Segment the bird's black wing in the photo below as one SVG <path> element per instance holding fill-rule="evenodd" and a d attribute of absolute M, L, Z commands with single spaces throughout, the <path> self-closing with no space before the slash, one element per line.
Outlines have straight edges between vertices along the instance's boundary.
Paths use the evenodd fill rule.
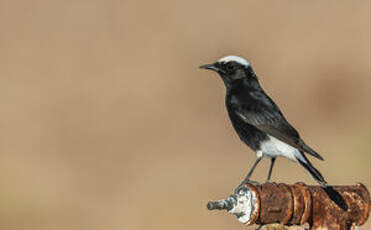
<path fill-rule="evenodd" d="M 289 124 L 280 111 L 278 107 L 264 92 L 257 92 L 250 94 L 255 103 L 247 102 L 249 103 L 233 103 L 232 106 L 235 113 L 245 122 L 270 135 L 284 142 L 321 160 L 324 160 L 321 156 L 308 146 L 304 142 L 300 137 L 297 131 Z"/>

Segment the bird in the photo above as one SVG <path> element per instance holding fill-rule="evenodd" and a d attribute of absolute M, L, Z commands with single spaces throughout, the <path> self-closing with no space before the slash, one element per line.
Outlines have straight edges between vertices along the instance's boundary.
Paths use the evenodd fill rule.
<path fill-rule="evenodd" d="M 306 144 L 300 136 L 298 132 L 286 119 L 276 104 L 265 92 L 260 84 L 257 76 L 248 60 L 239 56 L 230 55 L 221 58 L 214 63 L 200 66 L 200 68 L 213 71 L 218 73 L 224 83 L 226 90 L 225 102 L 228 114 L 233 127 L 241 140 L 256 153 L 257 158 L 245 178 L 237 188 L 249 182 L 255 182 L 250 179 L 256 167 L 264 156 L 270 159 L 270 165 L 266 182 L 270 182 L 273 168 L 277 157 L 285 157 L 292 161 L 300 164 L 322 187 L 326 187 L 327 183 L 321 173 L 314 167 L 305 154 L 306 153 L 320 160 L 324 160 L 323 157 Z"/>

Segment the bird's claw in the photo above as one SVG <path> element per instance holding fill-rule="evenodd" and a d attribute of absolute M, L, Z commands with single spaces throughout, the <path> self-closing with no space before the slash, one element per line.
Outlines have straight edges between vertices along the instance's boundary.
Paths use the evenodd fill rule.
<path fill-rule="evenodd" d="M 271 180 L 267 180 L 266 179 L 265 184 L 277 185 L 277 183 L 275 182 L 269 181 Z"/>
<path fill-rule="evenodd" d="M 259 182 L 247 179 L 246 179 L 242 181 L 240 185 L 237 186 L 237 188 L 235 188 L 234 192 L 235 194 L 239 194 L 239 191 L 244 188 L 246 188 L 246 184 L 248 183 L 256 186 L 260 186 L 260 183 Z"/>

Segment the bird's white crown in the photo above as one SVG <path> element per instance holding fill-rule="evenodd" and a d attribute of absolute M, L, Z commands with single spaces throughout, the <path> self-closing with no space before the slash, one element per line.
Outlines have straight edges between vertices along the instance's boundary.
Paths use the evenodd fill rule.
<path fill-rule="evenodd" d="M 236 56 L 230 55 L 232 56 L 226 56 L 218 60 L 219 63 L 225 63 L 233 61 L 238 63 L 246 67 L 250 66 L 250 63 L 245 59 L 241 57 L 237 56 Z"/>

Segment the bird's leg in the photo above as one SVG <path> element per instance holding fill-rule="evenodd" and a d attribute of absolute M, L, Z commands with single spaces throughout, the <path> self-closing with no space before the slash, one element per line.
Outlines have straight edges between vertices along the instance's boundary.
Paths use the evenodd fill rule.
<path fill-rule="evenodd" d="M 266 182 L 266 183 L 270 182 L 272 172 L 273 168 L 276 158 L 277 157 L 272 157 L 271 160 L 270 168 L 269 169 L 268 176 Z"/>
<path fill-rule="evenodd" d="M 257 184 L 258 185 L 259 183 L 255 181 L 252 181 L 248 178 L 250 178 L 253 172 L 260 161 L 261 161 L 262 157 L 258 157 L 250 170 L 246 177 L 235 190 L 235 192 L 239 190 L 241 187 L 247 183 Z"/>
<path fill-rule="evenodd" d="M 259 162 L 261 161 L 262 157 L 258 157 L 254 163 L 248 174 L 244 180 L 244 181 L 248 182 L 250 177 L 251 177 L 252 174 Z"/>

